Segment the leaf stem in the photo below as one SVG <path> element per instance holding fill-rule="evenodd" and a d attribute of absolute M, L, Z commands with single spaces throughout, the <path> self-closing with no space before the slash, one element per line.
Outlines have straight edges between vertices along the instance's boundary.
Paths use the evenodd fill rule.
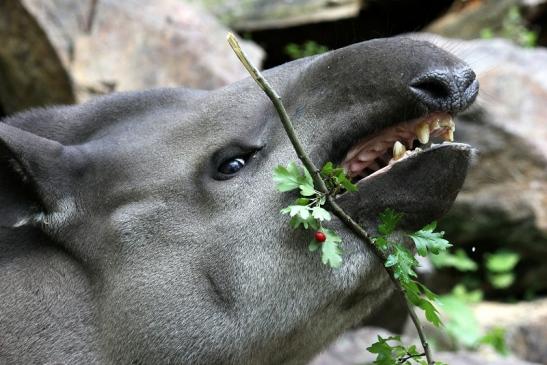
<path fill-rule="evenodd" d="M 243 65 L 255 81 L 270 99 L 277 112 L 288 137 L 295 150 L 298 157 L 312 176 L 315 185 L 318 186 L 320 192 L 325 195 L 333 213 L 345 224 L 363 241 L 373 250 L 374 254 L 384 262 L 386 258 L 382 252 L 375 246 L 367 232 L 342 209 L 335 201 L 332 195 L 330 194 L 325 182 L 321 176 L 319 170 L 304 150 L 297 136 L 290 118 L 282 102 L 282 99 L 260 72 L 250 61 L 240 46 L 235 36 L 230 32 L 227 37 L 228 42 L 235 53 Z M 424 350 L 428 365 L 434 364 L 428 343 L 419 320 L 415 312 L 412 304 L 407 298 L 400 282 L 395 277 L 392 268 L 385 268 L 388 273 L 391 280 L 395 285 L 399 292 L 405 296 L 408 311 L 417 331 Z"/>
<path fill-rule="evenodd" d="M 425 353 L 421 353 L 423 354 L 418 354 L 414 355 L 410 354 L 406 354 L 408 355 L 402 358 L 397 361 L 398 363 L 403 364 L 407 361 L 413 358 L 420 357 L 426 356 L 425 355 Z"/>

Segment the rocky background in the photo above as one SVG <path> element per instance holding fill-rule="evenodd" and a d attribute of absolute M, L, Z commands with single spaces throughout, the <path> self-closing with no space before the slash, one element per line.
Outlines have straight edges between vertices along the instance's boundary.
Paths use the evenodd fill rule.
<path fill-rule="evenodd" d="M 481 94 L 476 105 L 457 120 L 456 139 L 476 146 L 481 151 L 462 192 L 442 226 L 455 248 L 439 260 L 424 261 L 421 274 L 430 287 L 441 294 L 447 335 L 427 327 L 441 360 L 451 364 L 547 364 L 547 167 L 547 48 L 547 0 L 154 0 L 1 0 L 0 8 L 0 117 L 31 107 L 81 102 L 98 95 L 119 91 L 178 85 L 206 89 L 217 88 L 247 75 L 226 44 L 225 37 L 229 29 L 236 30 L 245 41 L 244 45 L 253 62 L 267 68 L 301 57 L 315 54 L 367 39 L 411 32 L 413 37 L 425 38 L 465 59 L 477 72 L 481 85 Z M 393 298 L 371 322 L 346 334 L 316 359 L 313 364 L 345 365 L 370 363 L 374 359 L 366 350 L 378 333 L 398 332 L 409 341 L 416 341 L 416 335 L 408 325 L 398 298 Z"/>

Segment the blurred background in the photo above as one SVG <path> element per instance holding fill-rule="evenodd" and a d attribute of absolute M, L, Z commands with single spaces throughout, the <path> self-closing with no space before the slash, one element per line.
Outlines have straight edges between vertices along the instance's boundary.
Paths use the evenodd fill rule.
<path fill-rule="evenodd" d="M 244 41 L 244 47 L 255 64 L 268 68 L 302 57 L 318 54 L 364 40 L 407 33 L 429 40 L 466 60 L 477 72 L 481 85 L 481 93 L 477 105 L 456 120 L 456 140 L 470 143 L 480 149 L 480 156 L 453 208 L 441 225 L 454 246 L 449 253 L 422 262 L 422 279 L 435 291 L 441 294 L 441 308 L 446 326 L 444 334 L 432 328 L 427 329 L 442 360 L 452 364 L 547 364 L 547 49 L 547 0 L 128 0 L 0 0 L 0 117 L 32 107 L 81 102 L 110 92 L 166 86 L 184 86 L 212 90 L 247 76 L 225 41 L 227 31 L 236 31 Z M 392 298 L 371 321 L 345 335 L 315 360 L 314 364 L 364 364 L 373 361 L 366 349 L 379 333 L 400 333 L 409 341 L 415 341 L 416 335 L 406 323 L 405 312 L 398 298 Z"/>

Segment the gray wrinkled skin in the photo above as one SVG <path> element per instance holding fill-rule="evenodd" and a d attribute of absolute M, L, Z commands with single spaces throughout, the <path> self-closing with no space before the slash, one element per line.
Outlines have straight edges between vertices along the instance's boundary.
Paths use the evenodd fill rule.
<path fill-rule="evenodd" d="M 343 236 L 344 265 L 335 271 L 320 263 L 319 255 L 306 251 L 311 233 L 291 230 L 279 210 L 290 203 L 296 195 L 276 193 L 271 174 L 274 167 L 297 159 L 269 101 L 252 80 L 248 79 L 211 92 L 176 89 L 163 89 L 106 96 L 83 105 L 34 110 L 8 118 L 0 126 L 0 364 L 304 364 L 344 330 L 363 319 L 389 295 L 392 287 L 377 258 L 336 219 L 328 224 Z M 339 163 L 352 142 L 386 126 L 426 114 L 428 108 L 418 102 L 408 88 L 410 80 L 434 68 L 458 68 L 462 62 L 430 44 L 402 38 L 369 41 L 326 54 L 289 63 L 264 73 L 282 96 L 304 146 L 319 166 L 329 159 Z M 364 224 L 375 226 L 377 213 L 389 206 L 407 214 L 406 226 L 416 228 L 443 214 L 452 203 L 466 174 L 470 147 L 456 144 L 439 148 L 394 166 L 390 172 L 362 184 L 360 193 L 339 197 L 340 204 Z M 217 168 L 225 159 L 252 154 L 244 169 L 228 180 L 218 174 Z"/>

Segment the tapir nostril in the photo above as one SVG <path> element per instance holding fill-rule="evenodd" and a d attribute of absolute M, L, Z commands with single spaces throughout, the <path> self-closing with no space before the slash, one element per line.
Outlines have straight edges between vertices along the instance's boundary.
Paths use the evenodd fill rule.
<path fill-rule="evenodd" d="M 450 97 L 451 91 L 449 85 L 445 82 L 437 78 L 424 78 L 426 79 L 419 80 L 411 84 L 411 87 L 427 94 L 433 98 L 445 98 Z"/>
<path fill-rule="evenodd" d="M 421 104 L 425 105 L 430 111 L 458 112 L 468 107 L 476 98 L 478 91 L 478 82 L 474 73 L 470 68 L 461 68 L 459 69 L 450 69 L 433 71 L 415 78 L 409 85 L 411 91 Z"/>

